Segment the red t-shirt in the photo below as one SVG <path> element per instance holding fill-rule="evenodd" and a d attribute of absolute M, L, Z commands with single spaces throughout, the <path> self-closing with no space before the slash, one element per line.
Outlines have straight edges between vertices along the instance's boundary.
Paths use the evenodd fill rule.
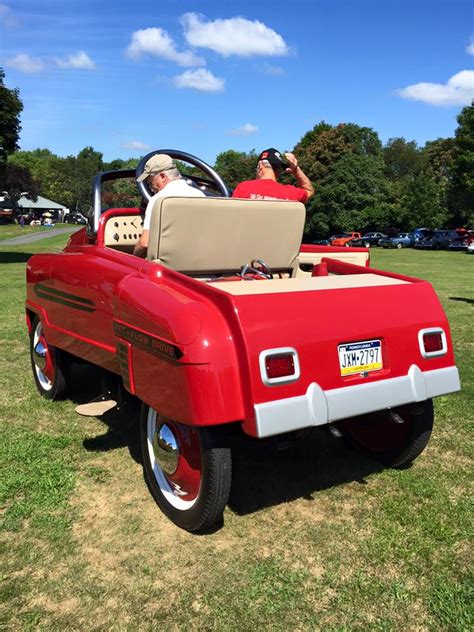
<path fill-rule="evenodd" d="M 270 179 L 254 179 L 256 180 L 245 181 L 237 185 L 233 192 L 232 197 L 237 198 L 242 198 L 260 200 L 275 200 L 275 199 L 299 201 L 305 203 L 308 198 L 308 194 L 304 189 L 290 185 L 282 184 Z"/>

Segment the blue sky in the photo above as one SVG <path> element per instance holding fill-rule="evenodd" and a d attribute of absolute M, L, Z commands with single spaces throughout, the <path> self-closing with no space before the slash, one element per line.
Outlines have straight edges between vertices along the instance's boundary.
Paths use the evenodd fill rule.
<path fill-rule="evenodd" d="M 170 148 L 185 150 L 213 164 L 217 153 L 230 149 L 246 151 L 274 146 L 284 151 L 292 148 L 306 132 L 322 119 L 332 124 L 351 122 L 374 128 L 384 142 L 398 135 L 422 144 L 438 137 L 453 136 L 458 112 L 474 95 L 474 25 L 472 0 L 273 0 L 221 2 L 207 1 L 132 2 L 79 0 L 0 1 L 0 64 L 5 70 L 7 87 L 18 87 L 23 101 L 21 149 L 46 147 L 60 155 L 75 154 L 87 144 L 104 154 L 104 160 L 141 155 L 153 149 Z"/>

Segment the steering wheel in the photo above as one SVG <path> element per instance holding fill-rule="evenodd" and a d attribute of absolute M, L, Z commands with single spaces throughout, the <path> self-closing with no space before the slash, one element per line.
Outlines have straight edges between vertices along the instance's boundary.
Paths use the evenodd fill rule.
<path fill-rule="evenodd" d="M 199 176 L 186 175 L 185 177 L 199 184 L 210 184 L 217 190 L 222 197 L 230 197 L 229 192 L 223 180 L 212 167 L 200 159 L 192 155 L 179 150 L 167 149 L 160 149 L 149 153 L 141 159 L 136 169 L 136 178 L 142 175 L 146 163 L 153 155 L 160 154 L 166 154 L 174 159 L 184 161 L 199 169 L 211 179 L 208 180 Z M 144 181 L 137 182 L 139 191 L 143 198 L 149 201 L 152 195 Z"/>

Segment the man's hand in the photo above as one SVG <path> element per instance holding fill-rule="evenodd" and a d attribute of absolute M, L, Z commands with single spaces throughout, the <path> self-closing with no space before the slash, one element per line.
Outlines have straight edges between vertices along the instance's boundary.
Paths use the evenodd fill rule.
<path fill-rule="evenodd" d="M 146 258 L 147 254 L 148 243 L 149 237 L 149 230 L 144 229 L 140 238 L 134 248 L 133 253 L 134 255 L 142 258 Z"/>
<path fill-rule="evenodd" d="M 288 152 L 284 154 L 284 155 L 289 165 L 289 167 L 285 171 L 295 173 L 296 170 L 298 166 L 298 162 L 296 156 L 292 153 Z"/>

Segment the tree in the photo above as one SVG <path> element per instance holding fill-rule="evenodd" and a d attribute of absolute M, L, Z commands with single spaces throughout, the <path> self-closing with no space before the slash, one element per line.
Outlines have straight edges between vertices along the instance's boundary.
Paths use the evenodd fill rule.
<path fill-rule="evenodd" d="M 434 141 L 428 141 L 422 151 L 425 168 L 426 168 L 436 182 L 443 184 L 443 186 L 448 187 L 451 177 L 451 173 L 453 162 L 453 157 L 455 142 L 453 138 L 439 138 Z"/>
<path fill-rule="evenodd" d="M 102 154 L 96 151 L 90 146 L 83 149 L 79 152 L 75 161 L 74 170 L 74 174 L 72 178 L 73 190 L 75 197 L 75 203 L 71 206 L 77 210 L 85 210 L 91 205 L 92 197 L 92 185 L 93 179 L 98 172 L 102 170 Z"/>
<path fill-rule="evenodd" d="M 67 188 L 68 184 L 61 175 L 61 163 L 63 159 L 54 154 L 49 149 L 37 149 L 32 151 L 18 151 L 8 157 L 8 164 L 29 169 L 33 178 L 37 182 L 39 190 L 44 197 L 51 199 L 66 205 L 65 202 Z"/>
<path fill-rule="evenodd" d="M 377 133 L 372 128 L 362 127 L 352 123 L 341 123 L 336 128 L 341 135 L 352 149 L 352 153 L 365 156 L 373 156 L 379 158 L 382 156 L 382 144 Z"/>
<path fill-rule="evenodd" d="M 474 222 L 474 104 L 465 107 L 457 117 L 458 125 L 455 135 L 451 173 L 452 180 L 449 195 L 449 201 L 453 214 L 453 220 L 455 224 L 470 227 Z"/>
<path fill-rule="evenodd" d="M 403 219 L 405 229 L 409 230 L 419 227 L 441 228 L 446 225 L 448 218 L 447 210 L 443 203 L 443 187 L 425 170 L 412 179 L 406 181 L 401 196 L 400 202 L 401 210 L 399 214 Z"/>
<path fill-rule="evenodd" d="M 376 132 L 369 128 L 359 126 L 351 123 L 343 124 L 333 127 L 323 121 L 305 134 L 293 150 L 302 168 L 311 180 L 315 187 L 322 186 L 339 160 L 347 154 L 352 154 L 381 157 L 382 147 L 381 143 Z"/>
<path fill-rule="evenodd" d="M 9 204 L 13 211 L 13 219 L 19 210 L 18 205 L 18 201 L 23 195 L 33 201 L 36 201 L 38 196 L 38 186 L 36 182 L 32 177 L 30 171 L 26 168 L 14 165 L 8 164 L 5 170 L 5 178 L 4 180 L 5 190 L 8 194 Z"/>
<path fill-rule="evenodd" d="M 18 142 L 21 129 L 20 120 L 20 114 L 23 108 L 18 89 L 9 89 L 4 84 L 5 73 L 0 67 L 0 191 L 6 190 L 6 167 L 8 155 L 14 152 L 18 149 Z"/>
<path fill-rule="evenodd" d="M 238 152 L 234 150 L 229 150 L 219 154 L 216 158 L 214 168 L 224 181 L 229 188 L 234 189 L 239 182 L 255 178 L 258 156 L 254 149 L 248 153 L 242 152 Z"/>
<path fill-rule="evenodd" d="M 400 180 L 404 178 L 414 177 L 422 169 L 422 155 L 415 141 L 408 142 L 403 138 L 390 138 L 383 150 L 386 176 L 392 180 Z"/>
<path fill-rule="evenodd" d="M 6 185 L 6 190 L 10 199 L 17 200 L 24 195 L 36 202 L 38 195 L 38 185 L 27 168 L 21 167 L 14 165 L 8 165 L 6 172 L 6 177 L 5 181 Z"/>
<path fill-rule="evenodd" d="M 102 209 L 122 207 L 140 207 L 142 200 L 137 188 L 135 177 L 131 178 L 125 178 L 117 180 L 105 182 L 102 186 Z M 126 160 L 120 159 L 116 159 L 108 163 L 103 164 L 103 171 L 112 171 L 128 169 L 136 169 L 139 160 L 135 158 L 130 158 Z"/>
<path fill-rule="evenodd" d="M 23 109 L 23 104 L 19 96 L 19 92 L 18 88 L 12 89 L 7 88 L 4 84 L 5 73 L 0 67 L 0 158 L 5 161 L 7 156 L 18 149 L 18 142 L 21 129 L 20 120 L 20 114 Z"/>
<path fill-rule="evenodd" d="M 382 145 L 375 130 L 350 123 L 333 127 L 323 121 L 306 133 L 295 147 L 294 152 L 302 168 L 314 184 L 316 193 L 307 206 L 307 215 L 306 234 L 312 237 L 335 230 L 351 230 L 370 227 L 379 222 L 385 222 L 390 214 L 390 206 L 388 202 L 388 187 L 383 171 L 383 160 Z"/>
<path fill-rule="evenodd" d="M 303 170 L 313 183 L 314 186 L 321 186 L 329 175 L 332 167 L 346 154 L 351 152 L 351 147 L 337 128 L 330 127 L 323 122 L 305 134 L 293 150 Z"/>
<path fill-rule="evenodd" d="M 325 216 L 330 230 L 365 230 L 379 228 L 386 225 L 392 221 L 392 209 L 388 200 L 388 186 L 383 174 L 383 161 L 375 156 L 349 153 L 340 159 L 332 169 L 323 186 L 318 188 L 315 195 L 308 208 L 308 213 L 310 217 L 309 232 L 322 224 L 322 217 Z"/>

